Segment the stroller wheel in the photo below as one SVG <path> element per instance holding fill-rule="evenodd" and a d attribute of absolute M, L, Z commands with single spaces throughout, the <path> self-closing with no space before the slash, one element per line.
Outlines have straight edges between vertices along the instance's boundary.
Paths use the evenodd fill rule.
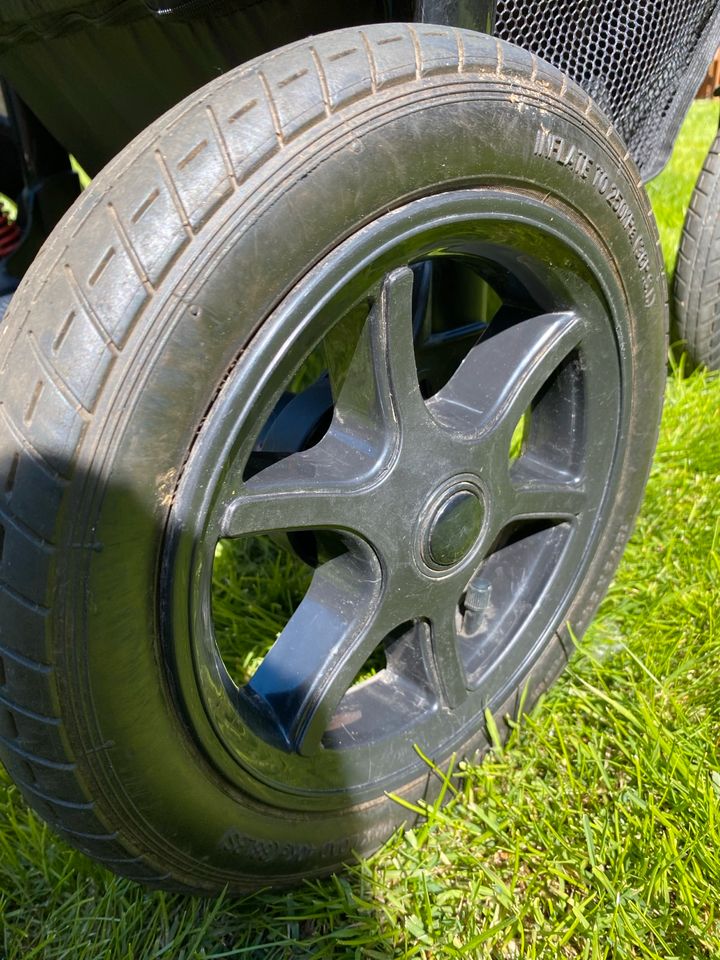
<path fill-rule="evenodd" d="M 47 243 L 10 308 L 2 344 L 3 542 L 0 594 L 1 663 L 0 754 L 30 804 L 71 842 L 120 873 L 157 885 L 207 891 L 285 884 L 327 873 L 379 846 L 409 814 L 389 793 L 414 803 L 440 789 L 421 753 L 440 764 L 487 750 L 486 709 L 502 720 L 531 705 L 556 677 L 607 588 L 639 507 L 656 437 L 664 380 L 664 273 L 649 205 L 623 146 L 585 94 L 552 68 L 511 45 L 463 30 L 393 24 L 333 32 L 274 52 L 212 82 L 141 134 L 89 187 Z"/>
<path fill-rule="evenodd" d="M 674 313 L 679 335 L 693 363 L 704 365 L 711 370 L 720 369 L 720 299 L 717 294 L 720 272 L 720 133 L 711 146 L 694 190 L 684 223 L 676 268 L 674 288 Z"/>

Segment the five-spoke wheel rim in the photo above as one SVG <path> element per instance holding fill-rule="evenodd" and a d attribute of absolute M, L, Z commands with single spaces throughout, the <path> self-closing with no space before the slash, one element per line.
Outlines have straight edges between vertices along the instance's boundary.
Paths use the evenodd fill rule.
<path fill-rule="evenodd" d="M 245 350 L 208 412 L 178 489 L 164 563 L 165 619 L 174 680 L 191 729 L 218 767 L 247 791 L 300 807 L 331 806 L 377 795 L 423 772 L 414 744 L 440 761 L 470 740 L 490 707 L 517 685 L 553 631 L 562 625 L 613 493 L 617 444 L 623 430 L 623 297 L 599 242 L 568 213 L 513 191 L 459 191 L 418 201 L 378 219 L 347 240 L 297 284 Z M 230 678 L 216 644 L 212 620 L 211 581 L 214 550 L 220 539 L 329 530 L 340 547 L 316 567 L 308 592 L 249 681 L 239 688 Z M 248 465 L 289 381 L 311 349 L 360 307 L 361 318 L 345 366 L 332 383 L 331 421 L 318 441 L 250 471 Z M 422 335 L 423 287 L 435 266 L 453 262 L 481 277 L 499 292 L 502 305 L 489 325 L 460 324 L 445 336 Z M 384 649 L 386 666 L 362 684 L 352 683 L 375 650 Z M 512 449 L 526 411 L 532 411 L 521 447 Z M 445 304 L 455 302 L 452 286 L 440 290 Z M 422 379 L 425 370 L 439 377 L 429 388 Z"/>

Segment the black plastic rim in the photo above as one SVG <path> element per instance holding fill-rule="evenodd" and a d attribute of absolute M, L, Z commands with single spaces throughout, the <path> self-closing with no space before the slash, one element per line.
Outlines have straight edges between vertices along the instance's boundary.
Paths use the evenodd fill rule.
<path fill-rule="evenodd" d="M 201 428 L 179 486 L 164 561 L 162 590 L 172 675 L 190 731 L 212 763 L 234 784 L 259 799 L 298 809 L 326 809 L 376 797 L 423 774 L 424 763 L 414 746 L 441 762 L 468 741 L 483 723 L 484 710 L 518 682 L 564 619 L 612 500 L 617 453 L 624 433 L 624 298 L 600 241 L 565 210 L 518 191 L 485 189 L 453 192 L 415 201 L 364 227 L 309 272 L 255 335 L 226 380 Z M 249 683 L 240 690 L 230 678 L 214 640 L 211 604 L 212 563 L 218 539 L 289 530 L 334 530 L 344 549 L 317 567 L 306 596 Z M 349 311 L 366 302 L 367 318 L 342 381 L 335 382 L 332 423 L 320 442 L 249 475 L 248 467 L 261 430 L 306 356 Z M 452 335 L 421 341 L 423 274 L 449 259 L 464 264 L 493 286 L 503 304 L 488 326 L 463 324 Z M 435 357 L 452 372 L 439 376 L 439 389 L 421 392 L 417 367 Z M 384 643 L 387 667 L 360 685 L 351 685 L 363 664 Z M 511 457 L 511 442 L 526 409 L 532 411 L 521 451 Z"/>

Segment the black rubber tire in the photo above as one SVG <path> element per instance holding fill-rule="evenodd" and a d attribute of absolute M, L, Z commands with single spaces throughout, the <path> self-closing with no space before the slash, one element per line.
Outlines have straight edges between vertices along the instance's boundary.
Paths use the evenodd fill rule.
<path fill-rule="evenodd" d="M 711 145 L 694 189 L 683 227 L 674 280 L 674 316 L 680 341 L 694 365 L 704 365 L 711 370 L 720 370 L 720 133 Z"/>
<path fill-rule="evenodd" d="M 409 199 L 457 188 L 512 188 L 574 218 L 602 253 L 625 299 L 621 352 L 627 365 L 628 430 L 622 439 L 612 512 L 563 621 L 582 633 L 609 585 L 640 505 L 657 435 L 664 386 L 666 283 L 656 228 L 637 170 L 615 132 L 583 91 L 529 53 L 486 36 L 440 27 L 389 24 L 335 32 L 291 45 L 229 73 L 197 92 L 143 133 L 95 179 L 52 235 L 18 290 L 0 333 L 1 396 L 0 415 L 3 550 L 0 589 L 0 756 L 30 805 L 72 844 L 119 873 L 150 884 L 185 890 L 247 889 L 331 872 L 355 853 L 371 852 L 408 816 L 406 810 L 383 795 L 354 808 L 300 814 L 245 797 L 204 755 L 179 708 L 158 625 L 158 564 L 175 486 L 204 416 L 251 334 L 308 268 L 363 225 Z M 559 627 L 509 691 L 501 690 L 488 707 L 500 718 L 532 704 L 561 671 L 574 644 L 565 627 Z M 188 286 L 207 269 L 218 282 L 226 226 L 237 267 L 221 276 L 235 291 L 240 317 L 216 316 Z M 395 786 L 397 793 L 414 800 L 432 790 L 432 776 Z M 483 753 L 488 744 L 481 716 L 462 753 Z"/>

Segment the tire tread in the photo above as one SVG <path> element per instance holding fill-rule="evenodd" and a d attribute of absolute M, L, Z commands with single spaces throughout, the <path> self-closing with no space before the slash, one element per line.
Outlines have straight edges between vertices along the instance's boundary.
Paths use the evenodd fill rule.
<path fill-rule="evenodd" d="M 720 369 L 720 216 L 720 132 L 711 145 L 693 191 L 683 227 L 675 272 L 673 295 L 674 312 L 679 334 L 694 364 L 703 364 L 712 369 Z"/>

